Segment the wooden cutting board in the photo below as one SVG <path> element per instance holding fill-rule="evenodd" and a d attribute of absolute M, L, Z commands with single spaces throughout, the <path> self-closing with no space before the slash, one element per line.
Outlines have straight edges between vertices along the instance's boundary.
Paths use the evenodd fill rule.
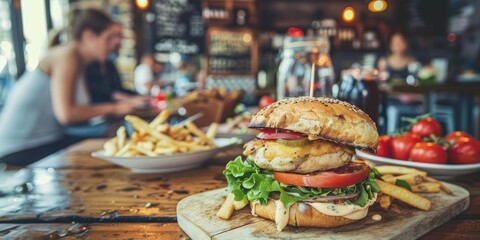
<path fill-rule="evenodd" d="M 201 193 L 190 196 L 179 202 L 177 206 L 177 218 L 179 226 L 193 239 L 299 239 L 411 239 L 418 238 L 435 228 L 441 225 L 468 208 L 469 204 L 469 192 L 458 186 L 445 183 L 453 192 L 454 197 L 443 193 L 422 194 L 433 202 L 432 209 L 426 212 L 401 204 L 400 213 L 386 211 L 377 207 L 371 207 L 368 216 L 358 222 L 348 225 L 331 229 L 294 227 L 287 226 L 281 233 L 276 230 L 274 222 L 251 216 L 249 206 L 234 213 L 231 219 L 227 221 L 219 218 L 215 215 L 226 197 L 227 193 L 225 188 Z M 382 220 L 378 221 L 371 220 L 374 213 L 382 215 Z"/>

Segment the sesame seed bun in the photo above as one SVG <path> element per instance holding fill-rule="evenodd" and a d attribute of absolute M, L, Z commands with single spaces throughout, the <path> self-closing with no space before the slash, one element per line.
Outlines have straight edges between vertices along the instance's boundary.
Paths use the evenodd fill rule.
<path fill-rule="evenodd" d="M 249 126 L 251 128 L 275 128 L 288 130 L 306 134 L 312 139 L 318 138 L 352 146 L 373 150 L 377 147 L 379 136 L 375 124 L 366 113 L 354 106 L 346 102 L 328 98 L 298 97 L 300 98 L 291 98 L 278 101 L 261 110 L 253 116 Z"/>

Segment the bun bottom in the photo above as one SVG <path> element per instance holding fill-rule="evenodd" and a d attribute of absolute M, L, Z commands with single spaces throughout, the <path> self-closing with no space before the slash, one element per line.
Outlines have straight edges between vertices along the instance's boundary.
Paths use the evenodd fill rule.
<path fill-rule="evenodd" d="M 334 216 L 326 215 L 318 211 L 314 208 L 307 204 L 301 203 L 301 211 L 299 208 L 299 203 L 295 203 L 291 206 L 289 214 L 288 225 L 292 226 L 305 227 L 316 227 L 331 228 L 346 225 L 357 221 L 361 219 L 349 219 L 339 216 Z M 270 199 L 266 205 L 255 204 L 255 214 L 263 218 L 275 221 L 275 213 L 276 208 L 275 201 Z M 251 202 L 249 207 L 253 208 L 253 204 Z"/>

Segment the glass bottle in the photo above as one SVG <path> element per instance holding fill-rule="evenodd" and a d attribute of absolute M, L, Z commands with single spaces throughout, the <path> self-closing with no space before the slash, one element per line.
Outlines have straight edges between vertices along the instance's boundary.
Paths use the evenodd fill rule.
<path fill-rule="evenodd" d="M 332 87 L 334 79 L 334 73 L 329 51 L 329 44 L 328 39 L 319 37 L 306 37 L 298 38 L 286 37 L 281 54 L 281 63 L 280 61 L 277 77 L 278 81 L 277 88 L 277 98 L 280 99 L 291 97 L 296 97 L 308 95 L 310 91 L 310 80 L 313 74 L 314 82 L 314 96 L 332 97 Z M 312 65 L 315 65 L 314 72 L 312 75 Z"/>
<path fill-rule="evenodd" d="M 342 70 L 341 75 L 341 80 L 338 94 L 337 98 L 340 100 L 349 102 L 350 100 L 350 94 L 355 84 L 355 80 L 352 74 L 353 70 L 349 69 L 345 70 Z"/>
<path fill-rule="evenodd" d="M 376 79 L 376 70 L 372 69 L 366 69 L 361 72 L 358 76 L 352 76 L 356 80 L 354 86 L 351 91 L 349 95 L 349 102 L 354 105 L 361 109 L 370 116 L 371 119 L 378 125 L 379 114 L 380 98 L 380 93 Z"/>

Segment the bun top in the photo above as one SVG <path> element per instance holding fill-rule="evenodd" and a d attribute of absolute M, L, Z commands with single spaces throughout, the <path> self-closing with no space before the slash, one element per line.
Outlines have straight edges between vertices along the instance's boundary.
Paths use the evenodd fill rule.
<path fill-rule="evenodd" d="M 249 126 L 251 128 L 278 128 L 307 134 L 312 139 L 318 138 L 357 147 L 365 148 L 371 150 L 377 147 L 379 136 L 375 124 L 368 115 L 361 110 L 346 102 L 328 98 L 298 97 L 300 98 L 291 98 L 278 101 L 261 110 L 253 116 Z"/>

